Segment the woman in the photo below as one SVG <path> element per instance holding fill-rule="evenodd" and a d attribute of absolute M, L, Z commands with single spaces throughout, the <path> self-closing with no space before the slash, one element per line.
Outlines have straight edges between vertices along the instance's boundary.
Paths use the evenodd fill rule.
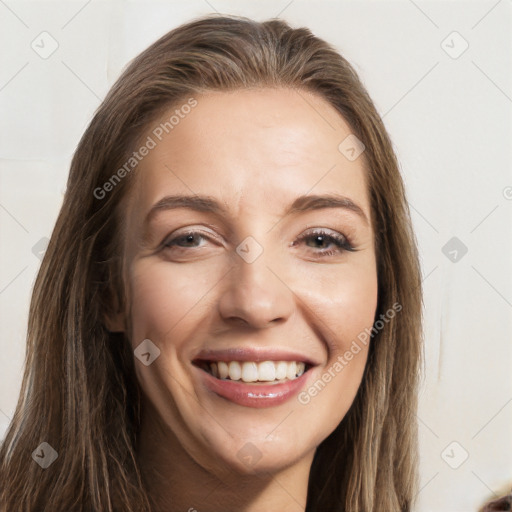
<path fill-rule="evenodd" d="M 132 61 L 101 104 L 74 154 L 64 202 L 34 287 L 29 319 L 26 367 L 18 406 L 0 453 L 1 510 L 38 511 L 175 511 L 180 510 L 411 511 L 417 488 L 416 404 L 421 348 L 421 280 L 416 247 L 403 186 L 392 145 L 376 109 L 352 67 L 335 50 L 305 28 L 293 29 L 279 19 L 260 23 L 243 18 L 221 16 L 198 19 L 169 32 Z"/>

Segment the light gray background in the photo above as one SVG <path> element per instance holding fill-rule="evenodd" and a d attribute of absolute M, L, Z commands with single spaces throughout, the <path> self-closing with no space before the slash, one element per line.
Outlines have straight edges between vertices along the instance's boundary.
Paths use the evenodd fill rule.
<path fill-rule="evenodd" d="M 386 123 L 400 160 L 421 253 L 425 295 L 425 371 L 420 396 L 421 487 L 417 512 L 472 511 L 512 482 L 512 344 L 512 194 L 511 147 L 512 77 L 511 0 L 476 1 L 310 2 L 295 0 L 248 2 L 201 0 L 186 2 L 99 1 L 29 2 L 0 0 L 0 309 L 0 438 L 13 414 L 21 383 L 29 297 L 40 259 L 60 207 L 71 156 L 95 109 L 127 62 L 166 31 L 192 18 L 216 10 L 222 13 L 239 14 L 261 20 L 279 15 L 295 26 L 306 26 L 335 45 L 358 71 Z M 47 57 L 52 44 L 59 47 Z"/>

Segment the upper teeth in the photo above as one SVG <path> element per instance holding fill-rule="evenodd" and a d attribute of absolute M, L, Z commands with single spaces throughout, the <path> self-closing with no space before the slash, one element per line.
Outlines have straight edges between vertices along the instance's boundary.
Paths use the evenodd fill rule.
<path fill-rule="evenodd" d="M 287 379 L 292 380 L 302 375 L 305 370 L 305 362 L 293 362 L 283 361 L 276 362 L 272 361 L 254 362 L 218 361 L 209 363 L 209 367 L 210 371 L 215 377 L 223 379 L 229 378 L 236 381 L 241 380 L 245 382 L 267 381 L 282 380 Z"/>

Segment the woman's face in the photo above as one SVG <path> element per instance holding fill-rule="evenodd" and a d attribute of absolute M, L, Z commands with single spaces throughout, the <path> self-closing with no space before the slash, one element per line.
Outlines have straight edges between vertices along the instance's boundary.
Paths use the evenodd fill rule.
<path fill-rule="evenodd" d="M 377 274 L 370 209 L 362 157 L 358 157 L 349 126 L 329 104 L 316 95 L 285 89 L 261 89 L 195 95 L 196 105 L 190 108 L 173 107 L 161 117 L 142 139 L 149 149 L 138 165 L 136 180 L 127 202 L 125 254 L 131 314 L 126 323 L 133 347 L 138 381 L 159 422 L 169 428 L 169 442 L 178 443 L 198 464 L 215 472 L 226 466 L 238 472 L 273 471 L 312 456 L 316 447 L 336 428 L 354 400 L 367 359 L 368 346 L 358 341 L 358 336 L 373 325 L 377 302 Z M 165 130 L 160 126 L 171 118 L 177 108 L 179 112 Z"/>

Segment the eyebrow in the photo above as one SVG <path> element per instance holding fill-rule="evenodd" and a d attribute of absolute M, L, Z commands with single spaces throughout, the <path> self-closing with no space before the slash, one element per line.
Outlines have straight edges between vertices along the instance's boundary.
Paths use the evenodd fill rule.
<path fill-rule="evenodd" d="M 163 198 L 156 202 L 151 208 L 147 215 L 144 223 L 147 225 L 159 212 L 173 209 L 184 208 L 200 212 L 212 213 L 218 215 L 227 215 L 227 209 L 214 198 L 209 196 L 201 195 L 171 195 Z M 295 213 L 314 210 L 332 208 L 341 208 L 355 213 L 369 226 L 368 219 L 362 208 L 349 198 L 338 194 L 328 194 L 324 195 L 305 195 L 297 197 L 287 208 L 284 213 L 284 217 Z"/>

